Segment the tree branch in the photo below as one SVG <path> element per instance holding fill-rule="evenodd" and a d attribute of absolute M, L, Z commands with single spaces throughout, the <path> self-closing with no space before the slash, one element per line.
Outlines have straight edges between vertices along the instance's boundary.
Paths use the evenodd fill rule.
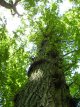
<path fill-rule="evenodd" d="M 0 0 L 0 5 L 8 9 L 12 9 L 13 5 L 13 4 L 8 3 L 3 0 Z"/>
<path fill-rule="evenodd" d="M 10 9 L 14 11 L 14 14 L 18 14 L 18 16 L 21 16 L 18 12 L 16 8 L 17 5 L 19 1 L 22 1 L 20 0 L 16 0 L 15 3 L 11 2 L 13 3 L 8 3 L 4 0 L 0 0 L 0 5 L 8 9 Z"/>
<path fill-rule="evenodd" d="M 76 50 L 74 50 L 63 55 L 63 57 L 64 57 L 72 53 L 79 51 L 80 49 Z"/>

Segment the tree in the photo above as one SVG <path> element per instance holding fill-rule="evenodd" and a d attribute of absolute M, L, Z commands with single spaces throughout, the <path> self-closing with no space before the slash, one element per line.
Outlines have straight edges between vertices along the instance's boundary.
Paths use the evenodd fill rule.
<path fill-rule="evenodd" d="M 79 47 L 76 48 L 76 45 L 75 45 L 77 41 L 75 39 L 78 35 L 79 37 L 79 29 L 76 22 L 75 18 L 72 20 L 73 15 L 68 19 L 69 16 L 71 12 L 75 11 L 74 13 L 76 13 L 76 8 L 73 9 L 67 13 L 62 17 L 59 17 L 57 13 L 56 12 L 56 4 L 52 3 L 52 8 L 45 7 L 45 12 L 43 12 L 43 16 L 41 16 L 39 22 L 33 22 L 36 23 L 35 26 L 39 26 L 39 29 L 35 31 L 38 31 L 33 34 L 34 42 L 37 46 L 38 47 L 37 52 L 37 54 L 35 60 L 31 65 L 28 72 L 29 77 L 29 81 L 28 82 L 25 86 L 16 96 L 14 100 L 15 100 L 15 107 L 57 107 L 75 107 L 74 101 L 73 101 L 69 91 L 69 87 L 66 82 L 65 78 L 65 74 L 73 67 L 76 66 L 78 59 L 77 52 L 79 52 Z M 75 16 L 73 17 L 76 17 L 77 19 L 79 18 Z M 71 60 L 71 63 L 68 62 Z M 77 28 L 77 33 L 76 31 Z M 75 34 L 78 33 L 77 35 Z M 70 46 L 71 48 L 68 47 Z M 73 30 L 74 28 L 74 32 Z M 78 38 L 77 40 L 79 40 Z M 77 46 L 79 46 L 78 44 Z M 67 16 L 68 14 L 68 17 Z M 75 24 L 76 23 L 76 26 Z M 75 48 L 72 48 L 73 47 Z"/>
<path fill-rule="evenodd" d="M 80 33 L 79 31 L 80 27 L 79 22 L 80 18 L 79 13 L 80 8 L 77 5 L 67 12 L 62 16 L 59 15 L 58 7 L 58 3 L 48 2 L 49 1 L 44 2 L 43 0 L 41 2 L 37 1 L 26 2 L 30 5 L 25 5 L 25 9 L 27 6 L 28 15 L 28 19 L 30 23 L 29 26 L 31 29 L 30 35 L 27 38 L 28 41 L 32 43 L 34 48 L 28 52 L 24 52 L 24 49 L 26 45 L 26 41 L 22 42 L 22 40 L 20 46 L 16 46 L 16 40 L 19 40 L 20 36 L 24 32 L 25 35 L 26 21 L 23 16 L 22 19 L 23 23 L 24 21 L 24 27 L 23 29 L 21 28 L 17 30 L 14 34 L 14 38 L 13 38 L 11 43 L 9 46 L 13 49 L 15 50 L 14 57 L 9 59 L 8 57 L 7 61 L 8 60 L 7 70 L 9 70 L 9 67 L 13 66 L 13 69 L 11 70 L 13 74 L 8 73 L 10 78 L 11 74 L 12 76 L 12 81 L 15 82 L 10 89 L 15 89 L 13 90 L 14 92 L 13 93 L 10 91 L 12 95 L 13 96 L 19 88 L 17 85 L 20 83 L 22 87 L 17 93 L 14 98 L 15 107 L 65 107 L 74 107 L 77 105 L 72 97 L 79 98 L 80 92 L 80 84 L 79 82 L 80 78 L 80 74 L 76 72 L 73 75 L 73 71 L 78 67 L 80 55 L 79 56 L 80 48 L 80 44 L 79 46 L 80 41 L 79 37 Z M 23 73 L 23 69 L 27 69 L 26 68 L 25 64 L 29 64 L 28 61 L 32 63 L 31 64 L 28 70 L 28 79 L 27 83 L 23 86 L 26 80 Z M 19 76 L 20 74 L 20 78 L 14 76 L 17 74 Z M 24 79 L 24 82 L 22 82 L 22 79 Z M 17 81 L 19 82 L 17 84 L 16 80 Z M 26 59 L 27 57 L 27 61 L 26 63 Z M 30 4 L 32 3 L 33 5 Z M 23 65 L 24 67 L 22 68 Z M 14 74 L 13 72 L 14 69 Z"/>

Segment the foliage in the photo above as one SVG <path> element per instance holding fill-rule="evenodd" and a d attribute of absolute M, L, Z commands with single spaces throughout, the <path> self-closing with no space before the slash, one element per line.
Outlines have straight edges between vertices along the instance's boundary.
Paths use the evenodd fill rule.
<path fill-rule="evenodd" d="M 44 58 L 45 57 L 47 52 L 51 50 L 58 50 L 58 51 L 63 59 L 64 71 L 66 79 L 67 84 L 70 86 L 70 91 L 72 96 L 75 97 L 80 97 L 80 73 L 76 72 L 76 70 L 79 66 L 80 54 L 80 15 L 80 9 L 79 4 L 80 2 L 77 0 L 75 6 L 63 15 L 61 16 L 59 15 L 58 4 L 61 0 L 56 1 L 55 3 L 51 2 L 48 0 L 24 0 L 20 2 L 23 4 L 25 10 L 25 14 L 21 18 L 20 16 L 21 22 L 22 22 L 20 27 L 10 35 L 9 34 L 6 28 L 6 19 L 4 18 L 0 19 L 0 104 L 4 107 L 13 107 L 13 103 L 12 103 L 15 93 L 26 83 L 28 79 L 26 74 L 26 70 L 34 58 L 34 61 L 36 57 L 40 57 L 39 53 L 42 41 L 44 43 L 48 42 L 48 43 L 44 48 L 46 53 L 45 53 L 41 50 Z M 30 27 L 30 33 L 26 32 Z M 33 47 L 30 49 L 29 45 Z M 27 22 L 28 19 L 28 24 Z M 46 40 L 45 38 L 46 35 Z"/>
<path fill-rule="evenodd" d="M 69 0 L 75 4 L 79 5 L 80 7 L 80 1 L 78 0 Z"/>
<path fill-rule="evenodd" d="M 2 25 L 0 29 L 1 29 L 0 32 L 0 104 L 4 106 L 2 107 L 10 107 L 8 106 L 12 107 L 12 104 L 13 98 L 15 94 L 19 88 L 20 87 L 27 81 L 26 78 L 27 78 L 26 75 L 26 71 L 25 73 L 27 65 L 25 64 L 29 61 L 27 60 L 24 60 L 24 58 L 27 59 L 28 56 L 27 53 L 25 53 L 23 48 L 20 46 L 21 47 L 17 46 L 16 39 L 17 41 L 17 37 L 11 38 L 9 37 L 5 27 L 5 24 L 4 26 Z"/>

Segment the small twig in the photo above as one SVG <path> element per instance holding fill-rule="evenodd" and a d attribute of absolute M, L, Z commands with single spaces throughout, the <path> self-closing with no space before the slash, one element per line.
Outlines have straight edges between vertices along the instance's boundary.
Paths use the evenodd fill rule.
<path fill-rule="evenodd" d="M 72 53 L 79 51 L 80 49 L 76 50 L 74 50 L 70 52 L 69 52 L 62 56 L 64 57 Z"/>

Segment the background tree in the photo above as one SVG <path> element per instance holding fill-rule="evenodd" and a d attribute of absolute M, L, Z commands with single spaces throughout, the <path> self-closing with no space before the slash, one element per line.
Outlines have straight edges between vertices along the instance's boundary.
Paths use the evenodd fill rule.
<path fill-rule="evenodd" d="M 77 72 L 75 72 L 76 68 L 78 67 L 80 55 L 79 56 L 80 49 L 79 45 L 80 41 L 79 37 L 80 33 L 79 31 L 80 27 L 79 23 L 80 18 L 79 13 L 79 4 L 77 4 L 70 10 L 63 15 L 61 17 L 58 9 L 59 3 L 57 3 L 61 1 L 54 2 L 46 1 L 40 0 L 42 1 L 34 0 L 29 1 L 21 1 L 26 11 L 25 10 L 25 15 L 21 16 L 22 25 L 14 32 L 13 33 L 13 37 L 11 37 L 8 33 L 6 29 L 6 19 L 1 19 L 1 29 L 0 50 L 0 64 L 1 72 L 0 70 L 1 77 L 0 86 L 1 84 L 0 92 L 1 90 L 0 97 L 0 102 L 3 107 L 12 107 L 13 105 L 12 101 L 15 94 L 16 94 L 15 98 L 14 97 L 15 107 L 65 107 L 75 107 L 74 102 L 74 101 L 71 96 L 75 97 L 76 98 L 80 98 L 80 74 Z M 27 79 L 26 73 L 25 71 L 29 64 L 30 66 L 28 72 L 29 79 Z M 29 50 L 29 44 L 32 44 L 32 49 Z M 30 32 L 28 35 L 26 32 L 30 27 Z M 17 94 L 15 93 L 20 89 L 18 88 L 23 87 Z M 9 0 L 7 3 L 10 4 Z M 27 11 L 29 13 L 26 15 Z M 25 22 L 28 20 L 28 23 Z M 12 9 L 14 8 L 10 8 L 8 9 Z M 24 18 L 27 17 L 27 19 Z M 78 3 L 80 2 L 75 2 Z"/>

